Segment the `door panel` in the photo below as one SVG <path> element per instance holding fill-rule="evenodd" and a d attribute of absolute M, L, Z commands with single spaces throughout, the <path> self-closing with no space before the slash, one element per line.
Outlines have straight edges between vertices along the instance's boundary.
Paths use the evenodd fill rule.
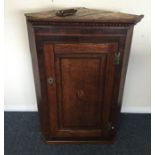
<path fill-rule="evenodd" d="M 112 89 L 114 81 L 115 66 L 114 63 L 114 55 L 117 48 L 117 44 L 115 43 L 107 44 L 54 44 L 56 45 L 48 44 L 44 44 L 45 56 L 45 61 L 47 78 L 52 76 L 54 79 L 54 83 L 51 85 L 47 85 L 48 90 L 49 108 L 49 113 L 51 128 L 52 136 L 57 137 L 93 137 L 106 136 L 108 132 L 106 127 L 109 119 L 111 104 L 112 103 L 111 99 L 113 94 Z"/>
<path fill-rule="evenodd" d="M 104 68 L 105 62 L 105 61 L 104 57 L 103 60 L 100 57 L 96 58 L 88 58 L 84 56 L 81 58 L 64 58 L 62 57 L 57 59 L 59 66 L 57 66 L 56 70 L 61 70 L 61 73 L 56 75 L 58 78 L 59 74 L 61 79 L 59 79 L 61 83 L 60 88 L 63 88 L 62 89 L 58 91 L 62 93 L 62 98 L 58 101 L 60 109 L 59 113 L 61 114 L 60 121 L 61 128 L 74 128 L 79 129 L 92 128 L 96 128 L 96 127 L 100 128 L 101 120 L 101 106 L 100 95 L 102 94 L 102 90 L 100 88 L 100 81 L 104 78 L 101 74 L 101 69 Z M 101 61 L 104 61 L 103 65 L 102 66 L 104 67 L 101 67 Z"/>

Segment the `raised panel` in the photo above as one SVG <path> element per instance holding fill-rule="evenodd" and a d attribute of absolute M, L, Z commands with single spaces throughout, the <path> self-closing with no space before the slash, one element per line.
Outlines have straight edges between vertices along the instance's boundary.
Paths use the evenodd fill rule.
<path fill-rule="evenodd" d="M 102 106 L 101 102 L 103 98 L 103 84 L 101 86 L 101 82 L 102 84 L 104 80 L 105 73 L 104 75 L 103 73 L 105 65 L 105 57 L 101 57 L 101 56 L 91 58 L 91 56 L 84 56 L 84 55 L 78 58 L 76 56 L 75 58 L 71 57 L 64 58 L 62 57 L 56 58 L 56 68 L 58 80 L 58 86 L 57 84 L 59 95 L 58 94 L 59 116 L 59 124 L 61 129 L 67 129 L 65 128 L 76 129 L 80 129 L 93 128 L 91 129 L 97 128 L 101 128 L 102 109 L 101 106 Z"/>

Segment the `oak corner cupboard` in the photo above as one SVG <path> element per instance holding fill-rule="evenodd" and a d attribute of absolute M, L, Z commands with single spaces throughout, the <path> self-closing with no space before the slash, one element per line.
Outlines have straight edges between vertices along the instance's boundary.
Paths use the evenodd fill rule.
<path fill-rule="evenodd" d="M 116 136 L 118 115 L 120 111 L 124 84 L 127 68 L 134 25 L 140 21 L 143 17 L 143 15 L 135 15 L 117 12 L 99 10 L 95 10 L 83 8 L 74 8 L 76 9 L 58 10 L 36 13 L 27 13 L 26 16 L 32 60 L 38 108 L 42 133 L 44 138 L 45 142 L 50 143 L 113 143 Z"/>

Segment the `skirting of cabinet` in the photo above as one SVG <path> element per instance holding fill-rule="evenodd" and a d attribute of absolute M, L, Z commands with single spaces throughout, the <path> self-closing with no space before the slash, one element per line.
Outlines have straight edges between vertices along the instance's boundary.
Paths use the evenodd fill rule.
<path fill-rule="evenodd" d="M 94 141 L 96 140 L 92 141 L 66 141 L 68 140 L 64 141 L 60 140 L 62 141 L 44 141 L 48 144 L 68 144 L 66 143 L 71 144 L 98 144 L 96 143 L 103 144 L 112 144 L 115 142 L 113 141 Z"/>
<path fill-rule="evenodd" d="M 44 138 L 44 142 L 48 144 L 98 144 L 96 143 L 103 144 L 112 144 L 116 141 L 116 137 L 110 140 L 77 140 L 79 141 L 75 140 L 45 140 Z"/>

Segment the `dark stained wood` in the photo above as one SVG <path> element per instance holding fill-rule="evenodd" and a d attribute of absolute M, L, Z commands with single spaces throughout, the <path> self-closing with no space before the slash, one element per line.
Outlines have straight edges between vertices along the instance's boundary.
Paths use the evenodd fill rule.
<path fill-rule="evenodd" d="M 121 106 L 124 85 L 127 68 L 134 24 L 141 20 L 143 16 L 108 11 L 94 10 L 83 8 L 79 8 L 77 12 L 74 16 L 60 17 L 55 16 L 56 11 L 52 11 L 41 13 L 26 14 L 29 35 L 30 47 L 32 58 L 34 76 L 38 107 L 42 131 L 44 139 L 46 143 L 113 143 L 115 139 L 117 128 L 117 121 Z M 120 59 L 119 63 L 116 63 L 116 55 L 120 54 Z M 49 78 L 53 78 L 53 84 L 48 84 Z"/>
<path fill-rule="evenodd" d="M 54 36 L 52 35 L 57 36 L 85 36 L 92 37 L 93 35 L 98 36 L 103 36 L 111 34 L 113 36 L 125 36 L 126 32 L 127 34 L 127 29 L 126 27 L 122 28 L 114 27 L 113 28 L 107 27 L 101 27 L 100 29 L 96 29 L 96 27 L 89 26 L 85 27 L 81 27 L 81 25 L 79 30 L 79 26 L 75 26 L 69 25 L 71 26 L 58 25 L 60 26 L 52 27 L 53 26 L 36 27 L 35 30 L 37 36 Z M 63 31 L 61 31 L 61 30 L 63 26 Z"/>
<path fill-rule="evenodd" d="M 118 48 L 118 47 L 117 43 L 113 43 L 97 44 L 82 44 L 78 43 L 80 44 L 58 44 L 54 45 L 55 51 L 56 54 L 60 54 L 61 52 L 61 54 L 74 53 L 72 54 L 77 53 L 77 54 L 84 53 L 101 53 L 116 52 Z"/>
<path fill-rule="evenodd" d="M 35 86 L 37 102 L 38 107 L 39 115 L 41 126 L 42 133 L 44 138 L 46 139 L 48 138 L 50 133 L 49 128 L 49 114 L 48 109 L 47 94 L 45 82 L 44 78 L 45 80 L 44 74 L 45 76 L 44 69 L 45 71 L 44 65 L 41 60 L 39 54 L 36 49 L 36 43 L 35 39 L 34 30 L 32 27 L 31 23 L 27 23 L 28 32 L 29 38 L 30 47 L 32 62 L 33 66 L 33 70 Z"/>

